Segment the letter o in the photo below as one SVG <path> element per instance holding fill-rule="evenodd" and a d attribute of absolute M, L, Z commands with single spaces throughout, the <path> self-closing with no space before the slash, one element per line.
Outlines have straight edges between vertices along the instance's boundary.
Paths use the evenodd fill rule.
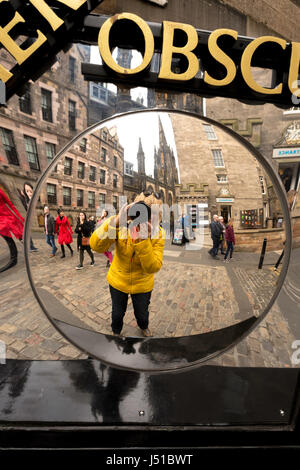
<path fill-rule="evenodd" d="M 98 45 L 101 56 L 103 60 L 108 67 L 116 72 L 127 75 L 139 73 L 149 65 L 152 59 L 154 51 L 154 38 L 151 29 L 145 21 L 138 16 L 130 13 L 122 13 L 114 16 L 105 21 L 99 32 L 98 41 Z M 113 60 L 109 45 L 109 36 L 111 28 L 116 21 L 126 19 L 134 22 L 141 30 L 144 36 L 145 44 L 145 51 L 142 64 L 133 69 L 129 69 L 122 67 Z"/>

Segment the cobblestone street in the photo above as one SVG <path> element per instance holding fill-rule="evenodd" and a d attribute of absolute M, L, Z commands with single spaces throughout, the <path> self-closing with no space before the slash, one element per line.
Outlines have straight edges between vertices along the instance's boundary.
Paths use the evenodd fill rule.
<path fill-rule="evenodd" d="M 207 248 L 197 251 L 190 251 L 180 247 L 174 247 L 166 240 L 163 268 L 156 274 L 150 307 L 150 326 L 155 337 L 163 337 L 192 335 L 211 331 L 232 325 L 262 312 L 272 297 L 278 277 L 271 268 L 271 263 L 265 265 L 263 270 L 257 270 L 256 259 L 258 255 L 237 253 L 231 263 L 225 263 L 221 260 L 213 260 L 207 253 Z M 90 266 L 89 256 L 85 257 L 83 270 L 74 270 L 78 262 L 76 254 L 71 258 L 67 249 L 66 259 L 61 259 L 59 250 L 55 258 L 49 258 L 48 247 L 41 237 L 34 242 L 40 251 L 30 254 L 33 280 L 39 291 L 51 294 L 58 318 L 75 324 L 110 335 L 111 301 L 106 276 L 106 257 L 95 253 L 95 267 Z M 86 356 L 68 343 L 49 322 L 41 310 L 31 292 L 24 265 L 22 247 L 19 242 L 19 265 L 1 275 L 1 286 L 0 339 L 6 343 L 7 358 L 34 359 L 44 360 L 85 358 Z M 209 362 L 214 364 L 248 366 L 291 367 L 292 344 L 294 340 L 286 320 L 276 303 L 267 317 L 253 333 L 236 347 L 220 357 Z M 124 321 L 123 335 L 128 336 L 141 336 L 134 317 L 130 297 Z M 276 258 L 278 254 L 269 254 L 269 261 Z M 2 260 L 5 255 L 2 249 Z"/>

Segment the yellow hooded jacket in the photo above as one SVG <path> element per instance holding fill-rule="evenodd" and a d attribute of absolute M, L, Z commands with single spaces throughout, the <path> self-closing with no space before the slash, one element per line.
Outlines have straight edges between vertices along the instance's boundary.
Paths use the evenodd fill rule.
<path fill-rule="evenodd" d="M 116 289 L 128 294 L 143 293 L 151 291 L 154 285 L 154 273 L 158 272 L 162 266 L 164 244 L 165 242 L 165 232 L 161 227 L 157 238 L 149 238 L 136 243 L 131 239 L 129 230 L 125 227 L 117 228 L 111 225 L 110 222 L 116 216 L 111 216 L 101 226 L 94 231 L 90 239 L 90 246 L 95 252 L 104 253 L 115 241 L 115 252 L 112 263 L 107 275 L 107 280 L 110 285 Z"/>

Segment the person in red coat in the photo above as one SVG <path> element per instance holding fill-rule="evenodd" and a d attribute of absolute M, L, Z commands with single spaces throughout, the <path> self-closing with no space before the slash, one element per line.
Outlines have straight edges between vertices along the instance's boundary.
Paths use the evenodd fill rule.
<path fill-rule="evenodd" d="M 55 232 L 57 233 L 58 231 L 58 242 L 61 246 L 62 255 L 61 258 L 65 258 L 65 252 L 64 245 L 67 245 L 71 253 L 71 256 L 73 256 L 73 250 L 71 246 L 70 245 L 73 241 L 72 234 L 73 232 L 69 222 L 62 209 L 57 209 L 58 217 L 57 215 L 56 223 L 56 227 Z"/>
<path fill-rule="evenodd" d="M 0 271 L 4 271 L 13 266 L 17 264 L 17 259 L 18 253 L 16 245 L 12 237 L 13 234 L 18 240 L 22 241 L 23 235 L 24 219 L 10 200 L 4 192 L 0 189 L 0 234 L 6 241 L 9 247 L 10 251 L 10 261 L 5 267 L 0 269 Z"/>
<path fill-rule="evenodd" d="M 227 249 L 224 257 L 224 261 L 228 261 L 232 259 L 233 249 L 234 251 L 235 240 L 235 236 L 233 226 L 234 219 L 232 218 L 230 218 L 228 223 L 226 227 L 225 236 L 226 241 L 227 245 Z M 230 258 L 228 260 L 228 254 L 230 254 Z"/>

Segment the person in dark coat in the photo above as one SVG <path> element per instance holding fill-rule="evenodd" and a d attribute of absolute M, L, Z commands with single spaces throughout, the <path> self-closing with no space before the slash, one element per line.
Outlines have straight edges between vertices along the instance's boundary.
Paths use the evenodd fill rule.
<path fill-rule="evenodd" d="M 33 193 L 33 187 L 30 183 L 26 181 L 23 186 L 23 190 L 18 189 L 19 197 L 24 208 L 26 212 L 27 212 Z M 30 236 L 30 252 L 37 252 L 38 250 L 34 245 L 32 238 Z"/>
<path fill-rule="evenodd" d="M 66 244 L 69 249 L 71 253 L 71 256 L 73 256 L 73 250 L 71 246 L 70 245 L 73 241 L 72 234 L 73 232 L 69 222 L 62 209 L 57 209 L 58 217 L 57 215 L 56 224 L 56 230 L 55 228 L 56 234 L 58 231 L 58 242 L 61 246 L 62 255 L 61 258 L 65 258 L 65 253 L 64 244 Z"/>
<path fill-rule="evenodd" d="M 94 267 L 94 256 L 91 249 L 90 245 L 84 245 L 82 241 L 83 237 L 88 238 L 90 237 L 92 230 L 91 225 L 87 219 L 85 212 L 80 212 L 75 231 L 78 235 L 77 242 L 77 247 L 79 251 L 79 256 L 80 264 L 75 269 L 83 269 L 84 251 L 87 251 L 91 259 L 90 265 Z"/>
<path fill-rule="evenodd" d="M 227 227 L 226 225 L 225 237 L 227 245 L 227 249 L 225 254 L 224 261 L 228 261 L 232 259 L 233 249 L 234 251 L 235 240 L 235 236 L 233 226 L 233 220 L 232 217 L 229 221 Z M 230 258 L 228 260 L 228 254 L 230 254 Z"/>
<path fill-rule="evenodd" d="M 219 244 L 220 242 L 220 237 L 222 233 L 223 228 L 219 222 L 218 219 L 218 215 L 214 215 L 213 217 L 213 221 L 211 223 L 211 237 L 213 241 L 213 246 L 208 252 L 213 258 L 218 259 L 219 259 L 217 256 Z"/>
<path fill-rule="evenodd" d="M 54 257 L 56 253 L 57 249 L 54 238 L 55 234 L 55 230 L 56 226 L 54 218 L 50 213 L 49 207 L 45 205 L 44 209 L 45 227 L 46 228 L 44 228 L 46 236 L 46 242 L 51 246 L 52 250 L 50 257 Z"/>

